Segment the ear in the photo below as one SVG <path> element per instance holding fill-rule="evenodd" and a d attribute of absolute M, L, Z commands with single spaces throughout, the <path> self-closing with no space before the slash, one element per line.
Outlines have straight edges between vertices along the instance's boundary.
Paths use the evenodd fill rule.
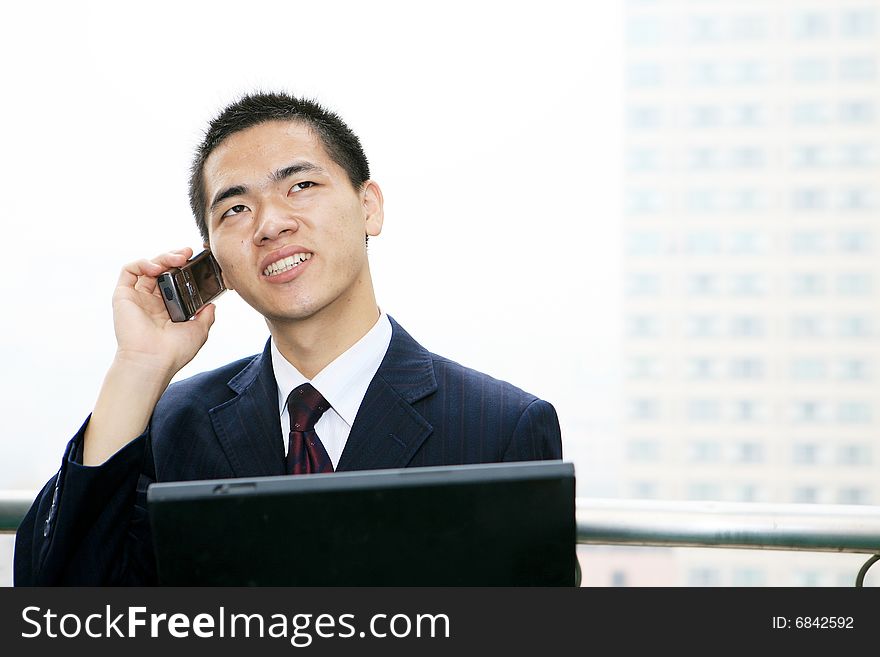
<path fill-rule="evenodd" d="M 380 234 L 382 228 L 384 217 L 384 201 L 382 193 L 377 183 L 371 180 L 367 180 L 364 184 L 361 194 L 362 204 L 364 212 L 365 224 L 365 234 L 369 236 L 376 236 Z"/>

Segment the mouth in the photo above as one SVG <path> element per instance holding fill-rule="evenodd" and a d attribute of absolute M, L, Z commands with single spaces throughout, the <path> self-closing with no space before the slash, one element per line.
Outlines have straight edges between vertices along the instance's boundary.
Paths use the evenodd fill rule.
<path fill-rule="evenodd" d="M 289 271 L 297 267 L 302 263 L 310 259 L 313 254 L 309 252 L 300 252 L 287 257 L 282 258 L 268 265 L 263 271 L 263 275 L 270 278 Z"/>

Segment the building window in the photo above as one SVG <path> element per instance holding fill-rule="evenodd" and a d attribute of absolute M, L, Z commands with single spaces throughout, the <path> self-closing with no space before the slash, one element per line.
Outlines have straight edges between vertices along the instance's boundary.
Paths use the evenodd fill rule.
<path fill-rule="evenodd" d="M 837 461 L 839 465 L 856 466 L 864 466 L 871 465 L 872 461 L 871 446 L 866 444 L 849 444 L 838 447 L 838 456 Z"/>
<path fill-rule="evenodd" d="M 709 440 L 702 440 L 700 441 L 695 441 L 689 444 L 688 453 L 689 461 L 696 463 L 718 463 L 721 459 L 721 447 L 718 442 Z"/>
<path fill-rule="evenodd" d="M 745 188 L 747 189 L 738 189 L 731 192 L 730 196 L 729 209 L 736 212 L 744 212 L 748 213 L 769 208 L 771 198 L 765 193 L 759 190 Z"/>
<path fill-rule="evenodd" d="M 871 124 L 875 119 L 876 111 L 874 103 L 869 100 L 856 100 L 839 103 L 839 115 L 841 123 L 850 124 Z"/>
<path fill-rule="evenodd" d="M 744 15 L 733 16 L 730 20 L 729 27 L 729 34 L 732 40 L 758 40 L 766 38 L 767 34 L 767 21 L 765 17 L 758 15 Z"/>
<path fill-rule="evenodd" d="M 840 60 L 839 73 L 841 79 L 845 81 L 861 81 L 865 82 L 872 81 L 876 78 L 876 73 L 877 67 L 876 60 L 872 57 L 848 57 Z"/>
<path fill-rule="evenodd" d="M 627 293 L 632 296 L 655 296 L 661 293 L 661 279 L 659 275 L 648 273 L 636 273 L 628 275 L 627 280 Z"/>
<path fill-rule="evenodd" d="M 764 572 L 756 568 L 743 567 L 734 569 L 733 574 L 733 580 L 732 585 L 739 587 L 762 587 L 766 585 L 766 581 Z"/>
<path fill-rule="evenodd" d="M 837 207 L 842 210 L 852 211 L 872 210 L 875 206 L 873 190 L 866 188 L 856 188 L 841 190 L 837 197 Z"/>
<path fill-rule="evenodd" d="M 731 83 L 747 84 L 753 83 L 764 82 L 771 80 L 771 70 L 766 62 L 759 60 L 746 60 L 731 63 L 730 80 Z"/>
<path fill-rule="evenodd" d="M 644 481 L 638 481 L 633 483 L 631 490 L 635 499 L 656 499 L 658 496 L 658 486 L 656 482 Z"/>
<path fill-rule="evenodd" d="M 736 445 L 733 457 L 736 463 L 750 464 L 761 463 L 764 459 L 763 447 L 760 443 L 744 442 Z"/>
<path fill-rule="evenodd" d="M 698 106 L 690 108 L 689 113 L 689 125 L 692 127 L 704 128 L 709 127 L 718 127 L 721 123 L 721 111 L 718 106 Z"/>
<path fill-rule="evenodd" d="M 695 171 L 701 171 L 718 169 L 720 164 L 720 153 L 717 149 L 706 147 L 689 149 L 688 154 L 688 168 Z"/>
<path fill-rule="evenodd" d="M 712 568 L 695 568 L 688 571 L 687 581 L 689 586 L 700 587 L 719 587 L 721 582 L 719 570 Z"/>
<path fill-rule="evenodd" d="M 873 279 L 870 273 L 850 273 L 842 274 L 837 277 L 837 291 L 840 295 L 847 296 L 869 296 L 873 291 Z"/>
<path fill-rule="evenodd" d="M 721 253 L 721 241 L 718 233 L 711 231 L 701 231 L 703 232 L 688 233 L 686 237 L 686 250 L 689 254 L 700 255 L 712 255 Z"/>
<path fill-rule="evenodd" d="M 712 16 L 693 16 L 689 21 L 688 34 L 689 40 L 695 42 L 718 42 L 722 37 L 721 22 L 719 18 Z"/>
<path fill-rule="evenodd" d="M 830 60 L 818 58 L 802 58 L 795 60 L 793 65 L 792 76 L 795 81 L 806 83 L 824 82 L 830 80 L 832 68 Z"/>
<path fill-rule="evenodd" d="M 743 484 L 735 488 L 735 501 L 742 502 L 757 502 L 761 501 L 761 495 L 759 487 L 754 484 Z"/>
<path fill-rule="evenodd" d="M 822 585 L 823 580 L 822 573 L 814 570 L 799 570 L 793 575 L 794 582 L 793 586 L 798 587 L 818 587 Z"/>
<path fill-rule="evenodd" d="M 697 482 L 689 484 L 687 492 L 687 499 L 694 501 L 717 501 L 721 499 L 720 488 L 717 483 L 709 482 Z"/>
<path fill-rule="evenodd" d="M 660 414 L 660 405 L 658 400 L 645 398 L 631 400 L 629 407 L 629 418 L 633 420 L 647 421 L 658 419 Z"/>
<path fill-rule="evenodd" d="M 735 316 L 730 319 L 729 330 L 731 336 L 738 337 L 762 337 L 765 332 L 764 320 L 760 317 L 756 316 Z"/>
<path fill-rule="evenodd" d="M 738 358 L 730 361 L 730 378 L 737 379 L 757 380 L 764 378 L 764 361 L 758 358 Z"/>
<path fill-rule="evenodd" d="M 716 378 L 715 363 L 712 359 L 703 357 L 689 359 L 687 363 L 688 378 L 695 380 L 711 380 Z"/>
<path fill-rule="evenodd" d="M 799 315 L 792 318 L 791 325 L 791 334 L 793 337 L 806 338 L 814 338 L 823 337 L 827 334 L 826 325 L 826 321 L 824 317 L 809 315 Z"/>
<path fill-rule="evenodd" d="M 808 503 L 806 504 L 818 503 L 819 499 L 819 491 L 817 487 L 813 486 L 800 486 L 793 489 L 792 499 L 794 503 Z"/>
<path fill-rule="evenodd" d="M 689 212 L 698 214 L 711 213 L 719 210 L 721 204 L 717 190 L 711 189 L 690 189 L 686 195 L 686 205 Z"/>
<path fill-rule="evenodd" d="M 795 146 L 793 150 L 793 166 L 797 168 L 819 168 L 828 167 L 831 163 L 831 150 L 826 146 L 814 144 L 803 145 Z M 815 202 L 804 195 L 803 199 L 795 199 L 806 204 Z M 804 191 L 804 194 L 813 193 L 813 190 Z"/>
<path fill-rule="evenodd" d="M 628 43 L 635 46 L 656 45 L 660 44 L 663 40 L 663 29 L 660 21 L 653 18 L 637 18 L 627 21 L 627 35 Z"/>
<path fill-rule="evenodd" d="M 638 148 L 633 148 L 628 150 L 627 155 L 627 166 L 628 170 L 636 172 L 643 171 L 656 171 L 660 169 L 660 157 L 661 153 L 656 149 Z"/>
<path fill-rule="evenodd" d="M 804 12 L 797 15 L 793 18 L 794 27 L 793 31 L 795 36 L 800 39 L 823 39 L 831 36 L 831 18 L 829 14 L 817 12 Z"/>
<path fill-rule="evenodd" d="M 628 318 L 627 323 L 627 333 L 629 337 L 642 338 L 655 338 L 660 336 L 660 331 L 659 322 L 657 318 L 653 316 L 633 316 Z"/>
<path fill-rule="evenodd" d="M 828 205 L 828 196 L 826 191 L 818 188 L 801 188 L 794 191 L 793 196 L 793 208 L 798 211 L 814 211 L 826 209 Z"/>
<path fill-rule="evenodd" d="M 718 276 L 713 274 L 703 273 L 688 276 L 687 283 L 687 287 L 689 294 L 697 296 L 709 296 L 718 294 Z"/>
<path fill-rule="evenodd" d="M 627 450 L 627 456 L 632 462 L 645 463 L 657 462 L 660 458 L 660 443 L 655 440 L 633 440 L 628 443 Z"/>
<path fill-rule="evenodd" d="M 797 125 L 826 125 L 832 121 L 833 111 L 831 104 L 826 102 L 813 101 L 795 103 L 791 110 L 792 122 Z"/>
<path fill-rule="evenodd" d="M 843 36 L 850 38 L 861 38 L 874 36 L 877 32 L 877 14 L 875 10 L 871 9 L 856 9 L 842 12 L 841 17 L 840 29 Z"/>
<path fill-rule="evenodd" d="M 752 127 L 764 125 L 768 116 L 766 110 L 763 106 L 755 104 L 740 104 L 734 105 L 731 109 L 730 123 L 735 126 L 742 127 Z"/>
<path fill-rule="evenodd" d="M 796 231 L 791 236 L 791 252 L 797 255 L 815 255 L 825 253 L 827 249 L 826 238 L 826 233 L 819 231 Z"/>
<path fill-rule="evenodd" d="M 663 124 L 663 116 L 660 108 L 655 106 L 631 106 L 628 111 L 628 123 L 630 128 L 641 130 L 646 130 L 660 128 Z"/>
<path fill-rule="evenodd" d="M 741 255 L 754 255 L 766 252 L 766 240 L 764 234 L 750 231 L 738 231 L 730 234 L 728 240 L 728 249 L 730 253 Z"/>
<path fill-rule="evenodd" d="M 870 404 L 863 402 L 847 401 L 839 403 L 838 412 L 838 418 L 840 422 L 850 424 L 866 424 L 870 423 L 872 416 L 872 410 Z"/>
<path fill-rule="evenodd" d="M 790 370 L 791 378 L 797 381 L 815 381 L 827 378 L 827 365 L 824 359 L 806 357 L 804 358 L 797 358 L 792 361 Z"/>
<path fill-rule="evenodd" d="M 696 400 L 690 400 L 687 404 L 687 416 L 690 421 L 701 422 L 707 422 L 718 421 L 721 416 L 721 405 L 717 400 L 705 399 L 700 399 Z"/>
<path fill-rule="evenodd" d="M 842 252 L 849 254 L 869 254 L 873 250 L 871 233 L 867 231 L 844 231 L 839 234 L 839 247 Z"/>
<path fill-rule="evenodd" d="M 853 359 L 848 358 L 840 360 L 839 365 L 838 378 L 845 381 L 869 381 L 871 378 L 869 370 L 870 364 L 866 359 L 858 358 Z"/>
<path fill-rule="evenodd" d="M 663 81 L 663 71 L 660 64 L 653 62 L 638 62 L 640 63 L 631 64 L 628 68 L 627 80 L 630 87 L 647 87 L 660 85 Z"/>
<path fill-rule="evenodd" d="M 871 337 L 873 333 L 871 318 L 866 316 L 845 316 L 838 319 L 838 332 L 840 336 L 849 338 L 854 337 Z"/>
<path fill-rule="evenodd" d="M 798 423 L 810 424 L 823 422 L 827 420 L 829 415 L 827 406 L 817 401 L 811 400 L 801 400 L 793 403 L 793 420 Z"/>
<path fill-rule="evenodd" d="M 815 296 L 824 294 L 825 290 L 825 279 L 823 275 L 814 273 L 801 273 L 792 275 L 791 282 L 792 293 L 799 296 Z"/>
<path fill-rule="evenodd" d="M 632 214 L 650 214 L 660 212 L 664 207 L 665 202 L 663 194 L 656 190 L 644 189 L 630 191 L 627 195 L 627 211 Z"/>
<path fill-rule="evenodd" d="M 659 232 L 633 232 L 628 237 L 628 246 L 627 250 L 629 255 L 658 255 L 664 253 L 665 236 Z"/>
<path fill-rule="evenodd" d="M 838 503 L 843 504 L 861 505 L 866 504 L 870 504 L 870 492 L 864 488 L 858 487 L 846 487 L 840 489 L 838 492 Z"/>
<path fill-rule="evenodd" d="M 656 379 L 660 377 L 662 373 L 661 363 L 657 358 L 646 356 L 637 356 L 629 360 L 628 370 L 628 378 L 638 380 L 645 380 Z"/>
<path fill-rule="evenodd" d="M 730 276 L 730 292 L 736 296 L 761 296 L 765 294 L 767 290 L 767 284 L 766 275 L 755 273 L 747 273 L 745 274 L 735 274 Z"/>
<path fill-rule="evenodd" d="M 689 64 L 689 80 L 691 85 L 696 86 L 706 86 L 713 85 L 721 81 L 722 78 L 720 65 L 716 62 L 712 61 L 702 61 L 700 62 L 694 62 Z"/>
<path fill-rule="evenodd" d="M 718 317 L 711 315 L 701 315 L 699 316 L 688 316 L 686 319 L 686 328 L 685 332 L 688 337 L 709 338 L 719 336 L 718 321 Z"/>
<path fill-rule="evenodd" d="M 800 465 L 816 465 L 819 461 L 819 446 L 815 444 L 795 444 L 793 447 L 792 459 L 793 463 Z"/>

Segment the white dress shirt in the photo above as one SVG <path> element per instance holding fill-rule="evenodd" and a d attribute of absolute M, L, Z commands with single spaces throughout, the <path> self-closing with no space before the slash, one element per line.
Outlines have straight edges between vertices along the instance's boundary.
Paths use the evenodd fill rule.
<path fill-rule="evenodd" d="M 325 367 L 310 381 L 285 359 L 278 349 L 273 338 L 271 342 L 272 363 L 278 390 L 278 399 L 282 433 L 283 453 L 287 454 L 290 419 L 286 406 L 287 399 L 292 390 L 308 381 L 321 393 L 331 406 L 316 423 L 315 430 L 330 458 L 335 471 L 345 446 L 353 423 L 368 387 L 376 373 L 390 345 L 392 329 L 386 314 L 382 311 L 376 323 L 362 338 Z"/>

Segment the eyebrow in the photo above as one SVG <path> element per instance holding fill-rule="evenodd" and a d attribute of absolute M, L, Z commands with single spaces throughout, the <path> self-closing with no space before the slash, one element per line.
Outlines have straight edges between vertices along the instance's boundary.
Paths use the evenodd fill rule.
<path fill-rule="evenodd" d="M 271 182 L 279 182 L 289 177 L 303 173 L 312 173 L 325 174 L 326 172 L 323 168 L 313 163 L 306 161 L 297 161 L 285 167 L 278 169 L 270 175 Z M 244 185 L 236 185 L 224 189 L 217 193 L 211 203 L 209 212 L 213 212 L 218 205 L 228 198 L 248 194 L 249 188 Z"/>

